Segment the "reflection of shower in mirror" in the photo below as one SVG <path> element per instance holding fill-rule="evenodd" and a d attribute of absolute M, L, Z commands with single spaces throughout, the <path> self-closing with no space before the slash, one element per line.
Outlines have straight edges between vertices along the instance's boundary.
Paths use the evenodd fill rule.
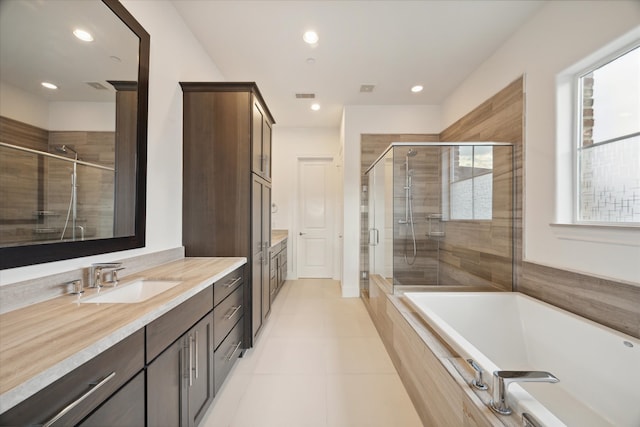
<path fill-rule="evenodd" d="M 68 226 L 71 213 L 72 215 L 72 239 L 76 241 L 77 217 L 77 170 L 78 152 L 71 147 L 63 144 L 55 147 L 55 150 L 63 154 L 68 154 L 68 151 L 72 151 L 75 155 L 72 169 L 71 180 L 71 194 L 65 222 L 61 233 L 60 240 L 64 240 L 64 236 Z M 81 240 L 84 240 L 84 228 L 80 226 L 81 232 Z"/>

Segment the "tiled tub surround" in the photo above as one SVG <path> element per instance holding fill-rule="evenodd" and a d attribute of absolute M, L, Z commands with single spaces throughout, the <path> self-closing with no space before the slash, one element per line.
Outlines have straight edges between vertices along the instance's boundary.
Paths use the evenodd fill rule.
<path fill-rule="evenodd" d="M 511 385 L 508 391 L 508 404 L 514 411 L 528 413 L 545 426 L 618 427 L 634 427 L 640 424 L 640 409 L 637 404 L 637 385 L 640 381 L 640 340 L 590 321 L 520 293 L 490 292 L 411 292 L 404 294 L 403 300 L 416 310 L 448 345 L 464 359 L 473 359 L 487 374 L 487 381 L 492 386 L 490 374 L 497 370 L 517 370 L 548 371 L 561 380 L 558 384 L 523 383 Z M 481 310 L 482 315 L 468 316 Z"/>
<path fill-rule="evenodd" d="M 0 315 L 0 414 L 48 385 L 135 332 L 209 286 L 213 282 L 246 263 L 246 258 L 184 258 L 127 276 L 122 283 L 138 278 L 150 278 L 181 281 L 179 285 L 146 301 L 134 304 L 80 304 L 77 296 L 67 295 L 35 304 Z M 95 289 L 87 289 L 81 298 L 88 297 L 96 293 Z"/>
<path fill-rule="evenodd" d="M 516 415 L 506 416 L 498 416 L 487 406 L 491 399 L 490 391 L 479 391 L 468 385 L 474 378 L 473 371 L 467 362 L 442 341 L 420 316 L 403 301 L 401 296 L 388 294 L 390 286 L 378 276 L 373 276 L 370 285 L 370 297 L 363 299 L 373 321 L 409 395 L 424 425 L 429 426 L 458 427 L 462 426 L 499 427 L 519 427 L 523 425 L 520 417 Z"/>

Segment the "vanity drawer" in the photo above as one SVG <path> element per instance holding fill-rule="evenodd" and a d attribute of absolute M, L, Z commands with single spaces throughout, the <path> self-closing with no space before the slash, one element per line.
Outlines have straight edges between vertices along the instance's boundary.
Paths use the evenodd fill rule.
<path fill-rule="evenodd" d="M 243 346 L 242 338 L 243 336 L 244 316 L 236 325 L 214 353 L 214 385 L 215 393 L 217 394 L 227 375 L 235 362 L 242 352 Z"/>
<path fill-rule="evenodd" d="M 226 298 L 230 294 L 236 289 L 242 286 L 243 282 L 243 275 L 244 267 L 240 267 L 217 281 L 214 284 L 214 306 L 216 306 Z"/>
<path fill-rule="evenodd" d="M 141 329 L 82 365 L 0 416 L 0 425 L 5 426 L 34 425 L 42 425 L 50 421 L 70 405 L 75 404 L 72 409 L 59 418 L 53 425 L 58 426 L 77 424 L 130 379 L 144 368 L 144 330 Z"/>
<path fill-rule="evenodd" d="M 194 325 L 203 317 L 213 309 L 213 287 L 209 286 L 183 303 L 163 315 L 146 326 L 146 362 L 150 362 Z"/>
<path fill-rule="evenodd" d="M 243 299 L 244 295 L 242 286 L 238 289 L 237 289 L 217 306 L 215 308 L 213 313 L 214 319 L 214 348 L 217 348 L 233 327 L 244 314 L 244 303 Z"/>

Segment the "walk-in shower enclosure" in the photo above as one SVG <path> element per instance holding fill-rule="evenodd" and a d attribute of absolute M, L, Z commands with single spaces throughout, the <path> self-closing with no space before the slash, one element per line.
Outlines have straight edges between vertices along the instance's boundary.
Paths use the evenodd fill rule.
<path fill-rule="evenodd" d="M 395 143 L 391 144 L 366 172 L 368 184 L 363 186 L 363 208 L 368 212 L 364 217 L 363 234 L 367 248 L 365 252 L 365 275 L 369 280 L 384 279 L 397 291 L 428 289 L 432 287 L 461 287 L 465 290 L 512 290 L 514 285 L 514 178 L 513 148 L 511 144 L 483 142 L 473 143 Z M 362 280 L 363 294 L 368 295 L 368 280 Z"/>

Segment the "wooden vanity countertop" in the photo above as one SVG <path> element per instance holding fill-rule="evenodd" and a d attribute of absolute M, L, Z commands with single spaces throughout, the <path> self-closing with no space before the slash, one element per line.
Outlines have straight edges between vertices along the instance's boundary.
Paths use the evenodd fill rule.
<path fill-rule="evenodd" d="M 139 278 L 182 281 L 182 283 L 146 301 L 138 303 L 79 303 L 79 296 L 67 295 L 25 307 L 0 315 L 0 413 L 4 412 L 138 330 L 247 262 L 245 258 L 184 258 L 121 278 L 122 285 Z M 85 288 L 83 299 L 93 295 L 98 291 Z"/>
<path fill-rule="evenodd" d="M 283 241 L 288 238 L 288 230 L 272 230 L 271 237 L 271 247 L 275 246 Z"/>

